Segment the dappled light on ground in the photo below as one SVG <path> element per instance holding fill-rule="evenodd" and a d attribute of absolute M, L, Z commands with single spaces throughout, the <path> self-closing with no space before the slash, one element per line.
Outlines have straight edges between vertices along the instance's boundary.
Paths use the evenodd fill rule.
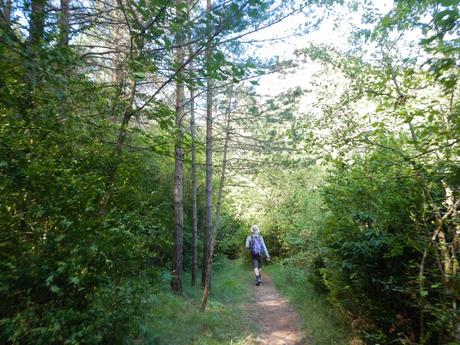
<path fill-rule="evenodd" d="M 255 302 L 247 305 L 252 314 L 254 319 L 260 326 L 259 334 L 253 338 L 253 344 L 262 345 L 309 345 L 300 331 L 298 317 L 294 311 L 290 306 L 287 300 L 281 296 L 274 287 L 270 278 L 266 274 L 263 277 L 263 284 L 259 286 L 254 286 L 255 292 Z"/>

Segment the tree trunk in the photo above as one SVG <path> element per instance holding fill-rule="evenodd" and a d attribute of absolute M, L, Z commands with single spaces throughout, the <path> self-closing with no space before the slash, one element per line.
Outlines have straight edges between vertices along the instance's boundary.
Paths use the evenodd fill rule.
<path fill-rule="evenodd" d="M 220 220 L 220 212 L 221 208 L 223 191 L 226 173 L 227 158 L 229 137 L 230 135 L 230 117 L 232 98 L 232 91 L 229 100 L 229 105 L 228 110 L 226 116 L 226 134 L 224 144 L 222 167 L 219 187 L 215 221 L 213 229 L 211 236 L 210 253 L 208 257 L 206 263 L 206 277 L 204 290 L 200 308 L 201 311 L 205 311 L 206 309 L 208 297 L 210 289 L 210 283 L 212 268 L 212 257 L 214 250 L 218 232 L 219 232 Z"/>
<path fill-rule="evenodd" d="M 209 71 L 208 72 L 207 78 L 206 107 L 206 193 L 205 228 L 204 251 L 204 260 L 202 279 L 202 284 L 206 289 L 206 285 L 210 286 L 210 273 L 207 268 L 209 259 L 210 259 L 212 226 L 213 207 L 212 203 L 213 197 L 212 174 L 213 176 L 212 147 L 213 142 L 212 131 L 213 122 L 212 109 L 213 105 L 212 82 Z M 206 49 L 206 60 L 210 61 L 212 57 L 212 45 L 211 34 L 212 30 L 209 18 L 208 23 L 208 41 Z M 211 11 L 211 0 L 207 0 L 207 10 L 209 14 Z"/>
<path fill-rule="evenodd" d="M 194 100 L 195 94 L 194 86 L 190 86 L 190 112 L 191 118 L 190 122 L 191 134 L 191 168 L 192 190 L 192 275 L 191 282 L 192 286 L 196 285 L 196 281 L 198 274 L 198 228 L 197 205 L 197 187 L 196 164 L 196 137 L 195 114 L 195 104 Z M 189 68 L 193 69 L 193 64 L 191 64 Z M 190 50 L 192 49 L 190 46 Z"/>
<path fill-rule="evenodd" d="M 70 25 L 69 8 L 69 0 L 61 0 L 60 3 L 61 4 L 60 11 L 61 11 L 59 19 L 59 39 L 58 43 L 61 48 L 63 48 L 65 54 L 65 48 L 68 48 L 69 38 Z M 66 86 L 65 84 L 58 89 L 56 93 L 58 100 L 61 105 L 59 109 L 59 114 L 61 122 L 64 122 L 67 117 L 66 91 Z M 63 75 L 67 77 L 62 79 L 68 81 L 71 71 L 65 62 L 63 65 Z"/>
<path fill-rule="evenodd" d="M 191 143 L 191 169 L 192 191 L 192 264 L 191 285 L 195 287 L 198 274 L 198 228 L 197 205 L 197 191 L 196 160 L 196 135 L 195 112 L 195 87 L 193 84 L 189 84 L 190 100 L 190 121 Z M 190 63 L 189 64 L 189 76 L 190 80 L 193 80 L 194 64 L 192 58 L 194 56 L 193 45 L 189 43 L 188 51 Z M 191 21 L 191 14 L 193 6 L 193 0 L 188 0 L 188 20 Z M 190 30 L 188 39 L 191 43 L 192 40 L 192 35 Z"/>
<path fill-rule="evenodd" d="M 130 83 L 130 87 L 126 94 L 126 104 L 124 109 L 122 122 L 119 129 L 117 141 L 114 149 L 112 165 L 109 171 L 105 186 L 105 191 L 99 202 L 99 210 L 98 214 L 100 218 L 104 217 L 107 211 L 113 188 L 117 175 L 118 169 L 120 162 L 122 152 L 126 143 L 127 133 L 130 121 L 134 114 L 133 108 L 137 87 L 137 83 L 135 79 L 132 79 Z M 135 59 L 134 50 L 136 55 L 141 54 L 143 47 L 143 40 L 137 40 L 129 39 L 130 45 L 126 58 L 132 63 Z M 115 29 L 115 36 L 118 35 L 118 29 L 122 26 L 121 18 L 126 21 L 126 25 L 129 25 L 125 10 L 121 0 L 114 0 L 113 3 L 118 5 L 117 14 L 117 19 L 120 18 L 120 22 L 117 21 Z M 117 97 L 122 97 L 124 92 L 123 89 Z M 122 14 L 126 14 L 123 17 Z"/>
<path fill-rule="evenodd" d="M 68 46 L 69 40 L 70 23 L 69 8 L 69 0 L 62 0 L 60 1 L 61 7 L 61 12 L 59 20 L 59 25 L 60 29 L 59 36 L 59 43 L 62 47 L 67 46 Z"/>
<path fill-rule="evenodd" d="M 31 8 L 29 34 L 28 40 L 34 44 L 38 44 L 43 37 L 44 33 L 45 16 L 45 12 L 46 0 L 31 0 Z"/>
<path fill-rule="evenodd" d="M 45 12 L 46 0 L 31 0 L 31 11 L 29 23 L 29 35 L 26 43 L 26 47 L 28 57 L 26 65 L 27 72 L 26 76 L 28 84 L 32 91 L 37 85 L 39 80 L 38 73 L 38 67 L 36 63 L 39 57 L 39 53 L 40 43 L 44 36 Z"/>
<path fill-rule="evenodd" d="M 118 98 L 123 94 L 126 87 L 126 74 L 123 68 L 123 62 L 126 58 L 122 51 L 118 51 L 114 55 L 113 65 L 112 80 L 115 90 L 115 94 L 113 103 L 112 114 L 114 114 L 114 110 L 117 106 Z M 118 3 L 118 0 L 113 0 L 113 6 L 116 8 L 113 15 L 114 24 L 111 33 L 111 43 L 117 51 L 116 47 L 118 42 L 123 42 L 127 34 L 126 30 L 123 26 L 123 14 L 121 8 Z"/>
<path fill-rule="evenodd" d="M 132 105 L 133 107 L 134 100 L 137 84 L 135 80 L 133 80 L 131 85 L 131 89 L 129 97 L 129 101 L 126 109 L 124 113 L 122 122 L 119 130 L 118 137 L 114 151 L 113 158 L 113 164 L 109 172 L 107 181 L 105 187 L 105 191 L 99 203 L 99 210 L 98 214 L 100 218 L 103 218 L 107 212 L 108 204 L 112 194 L 113 185 L 115 181 L 122 152 L 126 141 L 128 125 L 133 115 Z"/>
<path fill-rule="evenodd" d="M 11 23 L 11 0 L 2 1 L 2 8 L 3 18 L 1 19 L 5 20 L 6 24 L 9 26 Z"/>
<path fill-rule="evenodd" d="M 216 238 L 220 228 L 220 217 L 222 201 L 223 191 L 226 174 L 227 159 L 228 151 L 228 147 L 230 136 L 230 128 L 231 108 L 233 92 L 232 87 L 234 85 L 230 85 L 231 89 L 230 91 L 228 109 L 226 115 L 226 124 L 224 144 L 223 155 L 222 167 L 217 198 L 216 213 L 215 221 L 214 226 L 214 235 Z"/>
<path fill-rule="evenodd" d="M 182 286 L 181 275 L 183 268 L 183 181 L 183 161 L 184 157 L 183 148 L 183 144 L 184 132 L 182 124 L 184 113 L 184 92 L 183 71 L 178 71 L 176 76 L 177 80 L 176 87 L 176 118 L 175 122 L 176 128 L 175 157 L 174 190 L 175 229 L 175 247 L 173 259 L 173 266 L 172 289 L 176 294 L 182 294 Z M 177 66 L 182 66 L 184 62 L 184 53 L 182 32 L 176 33 L 176 46 L 177 44 L 176 58 Z M 176 0 L 176 15 L 179 23 L 183 17 L 181 6 L 183 0 Z"/>

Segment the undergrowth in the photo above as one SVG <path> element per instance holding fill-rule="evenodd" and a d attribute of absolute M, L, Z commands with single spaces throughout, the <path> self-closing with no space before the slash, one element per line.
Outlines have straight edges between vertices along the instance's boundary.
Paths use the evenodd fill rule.
<path fill-rule="evenodd" d="M 146 296 L 143 321 L 141 327 L 141 336 L 136 343 L 140 344 L 163 345 L 200 345 L 245 344 L 251 339 L 256 327 L 247 314 L 242 305 L 252 298 L 252 293 L 250 273 L 240 260 L 231 261 L 226 259 L 221 259 L 213 267 L 213 273 L 212 288 L 206 312 L 200 312 L 199 307 L 202 291 L 200 287 L 191 287 L 189 275 L 183 278 L 184 296 L 179 297 L 171 293 L 166 283 L 167 279 L 159 289 Z"/>
<path fill-rule="evenodd" d="M 275 264 L 267 267 L 266 270 L 270 275 L 276 287 L 280 293 L 288 298 L 291 305 L 296 311 L 300 318 L 302 331 L 310 340 L 310 344 L 315 345 L 350 345 L 352 341 L 343 322 L 341 322 L 339 317 L 322 295 L 317 292 L 312 284 L 308 282 L 306 274 L 299 269 L 287 267 L 280 264 Z"/>

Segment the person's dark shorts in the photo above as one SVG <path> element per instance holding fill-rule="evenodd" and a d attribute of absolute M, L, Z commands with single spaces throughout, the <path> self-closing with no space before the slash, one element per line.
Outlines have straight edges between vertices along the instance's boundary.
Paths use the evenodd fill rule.
<path fill-rule="evenodd" d="M 258 255 L 256 256 L 252 256 L 253 267 L 256 268 L 262 268 L 263 263 L 263 259 L 262 255 Z"/>

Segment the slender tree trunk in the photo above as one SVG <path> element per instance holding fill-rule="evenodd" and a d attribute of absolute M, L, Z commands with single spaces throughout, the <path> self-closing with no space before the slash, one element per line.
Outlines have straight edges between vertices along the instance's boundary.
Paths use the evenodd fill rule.
<path fill-rule="evenodd" d="M 133 115 L 133 109 L 132 111 L 137 84 L 135 80 L 132 80 L 131 87 L 128 104 L 123 116 L 122 122 L 120 126 L 117 140 L 116 145 L 114 149 L 112 164 L 107 181 L 105 185 L 105 191 L 99 203 L 99 210 L 98 214 L 100 218 L 104 217 L 107 211 L 109 201 L 111 197 L 114 183 L 117 175 L 119 163 L 121 156 L 126 140 L 129 123 Z"/>
<path fill-rule="evenodd" d="M 214 235 L 217 239 L 217 235 L 220 229 L 220 218 L 222 202 L 223 191 L 226 174 L 228 147 L 230 136 L 230 123 L 231 113 L 232 95 L 233 91 L 232 89 L 229 98 L 229 103 L 228 110 L 226 114 L 226 124 L 223 154 L 222 168 L 221 173 L 217 198 L 216 213 L 215 221 L 214 226 Z"/>
<path fill-rule="evenodd" d="M 191 101 L 191 137 L 192 142 L 191 146 L 192 172 L 191 170 L 192 186 L 192 286 L 196 285 L 196 281 L 198 274 L 198 227 L 197 204 L 197 185 L 196 162 L 196 134 L 195 117 L 194 100 L 195 94 L 192 86 L 190 91 Z"/>
<path fill-rule="evenodd" d="M 45 15 L 45 8 L 47 1 L 45 0 L 31 0 L 31 8 L 29 34 L 28 40 L 34 44 L 38 44 L 43 37 L 44 33 Z"/>
<path fill-rule="evenodd" d="M 197 205 L 197 175 L 196 168 L 197 170 L 196 161 L 196 135 L 195 112 L 195 87 L 192 82 L 189 86 L 190 98 L 190 121 L 191 143 L 191 169 L 192 191 L 192 264 L 191 285 L 195 287 L 198 274 L 198 228 Z M 189 79 L 193 80 L 194 67 L 193 60 L 190 60 L 189 69 Z M 190 21 L 191 14 L 193 6 L 193 0 L 188 0 L 188 20 Z M 188 49 L 189 59 L 193 57 L 194 53 L 192 44 L 189 44 Z M 189 41 L 192 41 L 191 30 L 189 33 Z"/>
<path fill-rule="evenodd" d="M 105 186 L 105 191 L 99 202 L 99 210 L 98 214 L 100 218 L 104 217 L 107 211 L 110 199 L 112 195 L 114 185 L 117 175 L 122 153 L 126 142 L 128 128 L 130 121 L 134 114 L 134 104 L 137 88 L 137 83 L 135 79 L 131 79 L 129 89 L 126 93 L 126 103 L 123 114 L 122 122 L 119 128 L 117 141 L 114 150 L 112 162 L 112 165 L 109 171 Z M 129 51 L 126 55 L 126 59 L 133 63 L 135 56 L 141 53 L 143 46 L 143 40 L 137 40 L 129 39 L 130 44 Z M 122 16 L 128 26 L 129 25 L 127 16 L 124 8 L 123 1 L 119 0 L 114 0 L 113 3 L 118 5 L 117 14 L 117 19 L 120 18 L 120 21 L 116 23 L 115 32 L 115 36 L 118 35 L 118 30 L 122 24 Z M 131 31 L 127 34 L 131 35 Z M 118 97 L 122 97 L 121 93 Z"/>
<path fill-rule="evenodd" d="M 119 97 L 123 94 L 126 87 L 126 74 L 123 68 L 123 61 L 126 58 L 122 52 L 118 52 L 114 54 L 112 80 L 114 87 L 115 91 L 115 95 L 113 103 L 112 114 L 115 113 L 114 109 L 116 108 Z M 113 0 L 113 5 L 116 9 L 113 15 L 113 19 L 115 23 L 111 32 L 111 44 L 116 47 L 117 42 L 123 42 L 127 34 L 125 29 L 122 24 L 123 22 L 123 15 L 117 0 Z"/>
<path fill-rule="evenodd" d="M 213 198 L 213 188 L 212 183 L 213 169 L 212 152 L 213 136 L 212 132 L 213 120 L 213 116 L 212 111 L 213 107 L 212 80 L 208 72 L 207 81 L 206 104 L 206 200 L 204 252 L 203 262 L 204 260 L 202 279 L 202 284 L 205 288 L 210 285 L 210 273 L 207 268 L 211 253 L 211 243 L 213 206 L 212 202 Z M 208 21 L 208 41 L 205 54 L 207 61 L 210 61 L 212 57 L 212 46 L 211 33 L 212 31 L 210 19 Z M 207 10 L 210 14 L 212 7 L 211 0 L 207 0 Z"/>
<path fill-rule="evenodd" d="M 7 1 L 0 0 L 0 30 L 2 30 L 4 35 L 11 35 L 11 0 L 5 0 Z M 5 59 L 4 52 L 0 52 L 0 59 Z"/>
<path fill-rule="evenodd" d="M 191 168 L 192 190 L 192 273 L 191 282 L 192 286 L 196 285 L 196 281 L 198 274 L 198 228 L 197 205 L 197 187 L 196 164 L 196 137 L 195 114 L 195 104 L 194 100 L 195 94 L 194 86 L 190 86 L 190 110 L 191 118 L 190 122 L 191 134 Z M 193 69 L 193 64 L 191 64 L 189 68 Z M 189 49 L 192 50 L 191 46 Z"/>
<path fill-rule="evenodd" d="M 61 7 L 61 11 L 59 19 L 59 25 L 60 29 L 59 38 L 59 42 L 62 47 L 67 46 L 68 46 L 69 40 L 70 23 L 69 8 L 69 0 L 62 0 L 60 1 Z"/>
<path fill-rule="evenodd" d="M 173 266 L 172 289 L 176 294 L 182 294 L 182 286 L 181 275 L 183 268 L 183 220 L 184 216 L 183 211 L 183 159 L 184 161 L 183 145 L 184 131 L 182 123 L 184 116 L 184 91 L 183 72 L 179 71 L 176 76 L 177 80 L 176 87 L 176 118 L 175 122 L 176 128 L 175 157 L 174 190 L 175 229 L 175 247 L 173 259 Z M 176 58 L 177 66 L 182 66 L 184 62 L 183 35 L 179 31 L 176 35 L 176 44 L 178 47 L 176 53 Z M 182 0 L 176 0 L 176 15 L 179 22 L 181 22 L 183 17 L 183 11 L 181 8 Z"/>
<path fill-rule="evenodd" d="M 217 237 L 219 231 L 220 223 L 220 214 L 222 202 L 223 191 L 226 174 L 227 159 L 229 138 L 230 134 L 230 116 L 232 99 L 232 95 L 230 93 L 229 103 L 229 107 L 226 116 L 226 134 L 224 144 L 222 167 L 219 186 L 218 197 L 216 211 L 216 216 L 211 238 L 210 253 L 206 263 L 206 271 L 207 273 L 205 282 L 205 286 L 201 302 L 200 310 L 205 312 L 210 289 L 210 281 L 212 269 L 212 257 L 214 250 Z"/>
<path fill-rule="evenodd" d="M 11 24 L 11 0 L 6 0 L 1 2 L 2 8 L 1 8 L 3 16 L 2 17 L 4 18 L 0 18 L 0 22 L 2 19 L 5 20 L 6 24 L 9 25 Z"/>
<path fill-rule="evenodd" d="M 31 0 L 31 11 L 29 25 L 29 35 L 26 43 L 28 59 L 26 67 L 27 71 L 26 76 L 28 84 L 32 91 L 37 86 L 39 79 L 37 62 L 39 55 L 40 43 L 44 36 L 45 14 L 45 8 L 47 1 L 45 0 Z"/>
<path fill-rule="evenodd" d="M 68 47 L 69 39 L 70 26 L 69 5 L 69 0 L 60 0 L 61 7 L 60 8 L 61 11 L 59 19 L 59 46 L 64 50 Z M 61 122 L 64 122 L 67 117 L 66 85 L 65 83 L 57 90 L 56 94 L 60 103 L 59 114 Z M 70 74 L 70 70 L 68 64 L 64 63 L 62 74 L 67 77 L 62 80 L 68 80 Z"/>

